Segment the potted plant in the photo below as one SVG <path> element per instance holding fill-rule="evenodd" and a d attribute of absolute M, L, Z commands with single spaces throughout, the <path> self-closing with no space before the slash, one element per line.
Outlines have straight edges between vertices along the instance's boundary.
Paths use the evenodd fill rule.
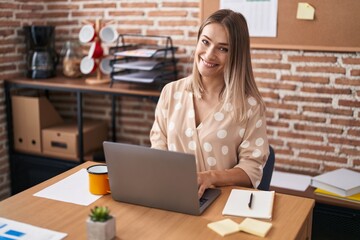
<path fill-rule="evenodd" d="M 88 240 L 109 240 L 114 238 L 115 236 L 116 230 L 116 226 L 115 219 L 111 214 L 110 216 L 110 211 L 108 207 L 100 206 L 95 206 L 91 211 L 89 215 L 89 217 L 86 222 L 87 224 L 87 230 Z"/>

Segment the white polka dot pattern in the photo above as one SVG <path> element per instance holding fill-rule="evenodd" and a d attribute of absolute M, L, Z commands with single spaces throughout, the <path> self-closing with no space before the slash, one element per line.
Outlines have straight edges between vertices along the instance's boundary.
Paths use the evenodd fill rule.
<path fill-rule="evenodd" d="M 188 115 L 186 115 L 190 118 L 194 118 L 195 116 L 195 114 L 194 109 L 190 109 L 188 112 Z"/>
<path fill-rule="evenodd" d="M 223 155 L 227 155 L 229 150 L 228 146 L 222 146 L 221 149 Z"/>
<path fill-rule="evenodd" d="M 222 121 L 224 118 L 224 114 L 220 112 L 216 112 L 214 115 L 214 119 L 217 121 Z"/>
<path fill-rule="evenodd" d="M 232 112 L 233 110 L 233 105 L 230 103 L 226 103 L 224 107 L 224 110 L 227 112 Z"/>
<path fill-rule="evenodd" d="M 211 144 L 207 142 L 205 142 L 203 146 L 205 151 L 207 152 L 211 152 L 212 150 L 213 149 Z"/>
<path fill-rule="evenodd" d="M 188 145 L 188 148 L 193 151 L 197 150 L 196 149 L 196 145 L 195 141 L 190 141 Z"/>
<path fill-rule="evenodd" d="M 257 158 L 261 156 L 261 151 L 258 149 L 256 149 L 252 152 L 252 156 L 255 158 Z"/>
<path fill-rule="evenodd" d="M 188 137 L 192 137 L 194 133 L 193 129 L 189 128 L 187 128 L 185 132 L 185 135 Z"/>
<path fill-rule="evenodd" d="M 180 100 L 182 95 L 182 92 L 178 91 L 176 92 L 175 92 L 173 97 L 174 97 L 175 100 Z"/>
<path fill-rule="evenodd" d="M 227 131 L 225 130 L 219 130 L 217 133 L 217 137 L 220 139 L 224 139 L 227 135 Z"/>
<path fill-rule="evenodd" d="M 261 119 L 257 121 L 256 124 L 256 128 L 260 128 L 262 125 L 262 120 Z"/>
<path fill-rule="evenodd" d="M 215 158 L 213 157 L 208 157 L 207 160 L 208 165 L 211 166 L 215 166 L 217 162 Z"/>
<path fill-rule="evenodd" d="M 172 151 L 176 151 L 176 148 L 175 144 L 169 144 L 169 150 Z"/>
<path fill-rule="evenodd" d="M 255 98 L 253 97 L 249 97 L 248 99 L 248 103 L 252 106 L 256 106 L 257 102 Z"/>
<path fill-rule="evenodd" d="M 242 139 L 244 136 L 245 130 L 243 127 L 241 130 L 240 128 L 239 135 Z"/>
<path fill-rule="evenodd" d="M 170 122 L 168 127 L 169 131 L 170 131 L 174 130 L 175 126 L 175 123 L 174 122 Z"/>
<path fill-rule="evenodd" d="M 259 147 L 263 145 L 264 143 L 264 139 L 262 138 L 257 138 L 255 142 L 255 145 Z"/>
<path fill-rule="evenodd" d="M 182 108 L 182 104 L 181 103 L 177 103 L 175 106 L 175 110 L 177 111 L 181 109 Z"/>
<path fill-rule="evenodd" d="M 250 146 L 250 142 L 246 140 L 242 142 L 240 146 L 245 149 L 249 147 Z"/>

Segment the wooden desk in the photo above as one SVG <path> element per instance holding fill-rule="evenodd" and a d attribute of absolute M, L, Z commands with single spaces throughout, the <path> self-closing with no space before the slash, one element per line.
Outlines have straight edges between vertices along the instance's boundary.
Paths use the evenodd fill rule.
<path fill-rule="evenodd" d="M 216 201 L 200 216 L 194 216 L 118 202 L 112 200 L 110 195 L 104 196 L 89 206 L 82 206 L 33 196 L 33 194 L 46 187 L 80 170 L 94 164 L 94 162 L 86 162 L 72 169 L 33 187 L 0 202 L 0 216 L 10 219 L 57 231 L 68 233 L 67 239 L 86 239 L 86 228 L 85 221 L 92 207 L 99 205 L 108 206 L 115 217 L 117 221 L 117 239 L 224 239 L 218 235 L 207 227 L 208 223 L 226 218 L 228 216 L 222 216 L 221 212 L 232 188 L 228 187 L 222 188 L 222 193 Z M 265 239 L 282 239 L 286 240 L 293 239 L 311 239 L 312 213 L 314 205 L 314 200 L 305 198 L 276 193 L 272 220 L 273 226 Z M 226 239 L 263 239 L 252 235 L 241 232 L 226 237 Z M 244 219 L 237 217 L 229 217 L 239 223 Z"/>
<path fill-rule="evenodd" d="M 315 200 L 315 205 L 313 211 L 313 220 L 312 235 L 313 239 L 359 239 L 360 233 L 360 204 L 356 203 L 314 194 L 315 188 L 309 186 L 304 192 L 275 187 L 270 186 L 270 189 L 276 192 L 286 194 L 303 197 Z"/>

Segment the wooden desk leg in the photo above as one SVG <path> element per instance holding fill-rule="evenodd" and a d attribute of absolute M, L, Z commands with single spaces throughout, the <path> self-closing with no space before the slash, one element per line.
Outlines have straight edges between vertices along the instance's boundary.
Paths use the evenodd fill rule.
<path fill-rule="evenodd" d="M 312 223 L 313 211 L 311 211 L 308 215 L 305 221 L 301 227 L 300 230 L 297 235 L 296 240 L 311 240 L 312 230 Z"/>
<path fill-rule="evenodd" d="M 312 220 L 313 216 L 313 209 L 309 214 L 307 218 L 307 234 L 306 239 L 311 240 L 312 234 L 312 224 L 313 218 Z"/>

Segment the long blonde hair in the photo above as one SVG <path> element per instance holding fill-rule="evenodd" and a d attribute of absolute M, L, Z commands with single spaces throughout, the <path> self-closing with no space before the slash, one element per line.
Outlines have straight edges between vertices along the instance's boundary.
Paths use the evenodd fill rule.
<path fill-rule="evenodd" d="M 228 9 L 220 9 L 207 18 L 200 27 L 198 32 L 197 41 L 198 42 L 204 27 L 210 24 L 215 23 L 221 24 L 226 30 L 229 38 L 228 63 L 225 67 L 224 74 L 224 87 L 221 92 L 219 97 L 223 102 L 223 107 L 227 103 L 231 103 L 234 107 L 234 117 L 235 121 L 243 121 L 246 117 L 246 106 L 247 98 L 251 96 L 254 97 L 261 106 L 261 112 L 263 113 L 265 109 L 265 105 L 255 82 L 252 68 L 250 50 L 250 39 L 246 20 L 243 15 Z M 201 76 L 198 70 L 195 57 L 193 65 L 193 69 L 192 76 L 189 80 L 188 85 L 189 90 L 193 92 L 196 97 L 201 97 L 204 91 L 204 87 L 202 83 Z"/>

